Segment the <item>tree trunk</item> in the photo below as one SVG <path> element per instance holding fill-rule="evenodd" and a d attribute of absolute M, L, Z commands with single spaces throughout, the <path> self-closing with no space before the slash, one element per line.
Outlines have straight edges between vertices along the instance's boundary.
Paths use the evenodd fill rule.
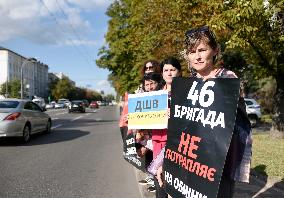
<path fill-rule="evenodd" d="M 270 133 L 273 137 L 278 137 L 284 138 L 284 76 L 283 72 L 279 72 L 276 77 L 276 82 L 277 84 L 275 98 L 274 114 L 273 116 L 272 127 Z"/>

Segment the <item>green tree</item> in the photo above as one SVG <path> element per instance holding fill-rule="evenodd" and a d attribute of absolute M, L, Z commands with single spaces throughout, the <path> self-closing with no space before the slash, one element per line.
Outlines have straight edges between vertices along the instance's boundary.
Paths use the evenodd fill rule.
<path fill-rule="evenodd" d="M 183 49 L 183 41 L 185 31 L 193 27 L 204 25 L 208 25 L 217 33 L 217 39 L 221 42 L 221 46 L 224 52 L 224 61 L 229 68 L 237 72 L 241 77 L 254 80 L 270 76 L 275 80 L 276 84 L 274 118 L 272 131 L 279 132 L 284 136 L 284 44 L 284 26 L 283 22 L 284 4 L 284 0 L 270 0 L 268 4 L 264 4 L 264 0 L 230 0 L 226 1 L 216 0 L 210 0 L 206 1 L 200 0 L 176 0 L 178 1 L 166 0 L 143 1 L 135 0 L 116 0 L 108 9 L 107 14 L 110 18 L 106 38 L 107 44 L 100 49 L 97 65 L 104 68 L 108 68 L 111 72 L 109 79 L 119 94 L 122 95 L 126 91 L 133 91 L 140 82 L 139 71 L 144 61 L 150 58 L 161 60 L 167 56 L 172 55 L 178 56 Z M 186 73 L 186 63 L 183 62 L 183 73 Z"/>
<path fill-rule="evenodd" d="M 114 2 L 108 9 L 107 14 L 110 18 L 108 29 L 106 36 L 107 45 L 101 48 L 97 62 L 98 66 L 109 69 L 112 72 L 109 79 L 116 90 L 121 96 L 126 91 L 130 92 L 136 89 L 140 83 L 141 77 L 139 74 L 143 63 L 148 59 L 154 59 L 161 60 L 168 56 L 178 56 L 182 50 L 182 45 L 184 32 L 190 27 L 205 24 L 201 19 L 202 13 L 198 10 L 206 5 L 200 0 L 188 2 L 187 0 L 172 1 L 168 0 L 143 1 L 135 0 L 120 0 Z M 186 62 L 183 68 L 185 74 L 187 72 Z"/>
<path fill-rule="evenodd" d="M 115 99 L 114 95 L 110 94 L 106 94 L 108 95 L 104 96 L 104 100 L 108 102 L 110 102 Z"/>
<path fill-rule="evenodd" d="M 75 87 L 67 77 L 65 77 L 63 78 L 57 82 L 54 88 L 53 90 L 52 88 L 52 94 L 56 100 L 60 99 L 61 98 L 68 98 L 72 93 L 73 92 L 75 91 Z"/>
<path fill-rule="evenodd" d="M 8 97 L 13 98 L 20 98 L 20 91 L 21 85 L 20 80 L 13 80 L 7 83 L 6 82 L 1 85 L 0 93 L 1 95 L 5 95 L 6 93 L 6 88 L 8 88 L 7 93 L 8 91 Z"/>
<path fill-rule="evenodd" d="M 58 83 L 59 79 L 56 79 L 56 80 L 49 82 L 48 87 L 48 96 L 51 96 L 52 100 L 54 97 L 52 93 L 52 92 L 55 88 L 57 83 Z"/>
<path fill-rule="evenodd" d="M 101 101 L 102 100 L 102 96 L 99 92 L 92 90 L 87 90 L 86 100 L 87 99 L 90 101 Z"/>
<path fill-rule="evenodd" d="M 67 97 L 71 100 L 79 100 L 86 99 L 86 94 L 87 90 L 84 88 L 78 87 L 74 87 L 74 89 L 73 90 L 69 92 Z"/>
<path fill-rule="evenodd" d="M 258 79 L 271 76 L 276 82 L 276 90 L 274 98 L 274 112 L 273 125 L 271 131 L 273 134 L 277 134 L 284 137 L 284 72 L 284 25 L 283 21 L 284 5 L 284 0 L 274 0 L 266 1 L 269 3 L 265 5 L 263 0 L 254 0 L 226 1 L 225 3 L 214 0 L 210 0 L 208 10 L 216 10 L 215 14 L 207 21 L 214 29 L 220 33 L 226 32 L 225 36 L 226 40 L 226 50 L 236 50 L 241 51 L 244 56 L 247 63 L 254 66 L 251 68 L 252 74 L 256 79 Z"/>

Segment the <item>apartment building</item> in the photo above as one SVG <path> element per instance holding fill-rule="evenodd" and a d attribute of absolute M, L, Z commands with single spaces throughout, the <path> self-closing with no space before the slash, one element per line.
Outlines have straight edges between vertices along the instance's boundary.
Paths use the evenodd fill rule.
<path fill-rule="evenodd" d="M 11 50 L 1 47 L 0 48 L 0 84 L 6 83 L 16 79 L 21 80 L 21 70 L 23 70 L 23 80 L 24 98 L 31 98 L 34 96 L 42 97 L 46 98 L 48 91 L 48 66 L 38 61 L 30 62 L 32 61 L 27 61 L 27 58 Z"/>

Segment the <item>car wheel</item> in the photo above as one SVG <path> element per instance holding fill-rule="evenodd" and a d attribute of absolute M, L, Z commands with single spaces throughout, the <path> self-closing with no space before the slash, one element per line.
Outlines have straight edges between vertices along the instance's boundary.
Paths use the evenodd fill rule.
<path fill-rule="evenodd" d="M 45 132 L 47 133 L 51 133 L 51 121 L 49 119 L 46 126 L 46 128 Z"/>
<path fill-rule="evenodd" d="M 31 130 L 29 126 L 27 125 L 25 125 L 23 132 L 23 138 L 22 136 L 23 142 L 26 142 L 24 143 L 28 142 L 30 140 Z"/>

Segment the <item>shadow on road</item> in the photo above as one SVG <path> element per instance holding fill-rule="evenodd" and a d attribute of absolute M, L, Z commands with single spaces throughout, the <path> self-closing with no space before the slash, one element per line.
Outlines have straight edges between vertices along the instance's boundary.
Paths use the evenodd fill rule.
<path fill-rule="evenodd" d="M 72 124 L 72 128 L 81 127 L 82 125 L 82 123 L 85 127 L 88 126 L 96 126 L 100 125 L 115 124 L 118 126 L 118 120 L 113 120 L 109 119 L 111 120 L 99 119 L 80 119 L 80 125 L 76 126 L 76 124 Z"/>
<path fill-rule="evenodd" d="M 274 180 L 268 177 L 265 171 L 266 167 L 266 165 L 259 165 L 252 169 L 251 172 L 250 182 L 248 183 L 239 183 L 236 185 L 235 194 L 234 198 L 254 198 L 275 197 L 282 197 L 284 196 L 283 192 L 281 192 L 284 185 L 283 181 L 277 182 Z M 281 190 L 278 189 L 280 188 Z"/>
<path fill-rule="evenodd" d="M 237 183 L 236 187 L 235 192 L 234 198 L 250 198 L 257 194 L 265 185 L 267 180 L 267 175 L 264 170 L 266 169 L 266 166 L 264 165 L 260 165 L 251 170 L 251 174 L 249 183 Z M 261 176 L 261 183 L 255 183 L 254 177 L 258 177 Z M 255 171 L 256 170 L 257 170 L 263 173 L 263 175 L 260 174 Z"/>
<path fill-rule="evenodd" d="M 78 130 L 69 130 L 62 129 L 64 130 L 52 130 L 55 131 L 48 134 L 43 134 L 41 133 L 32 135 L 31 140 L 27 143 L 22 143 L 21 139 L 19 138 L 6 138 L 0 139 L 0 146 L 29 146 L 38 145 L 55 143 L 69 141 L 70 141 L 87 135 L 91 133 L 89 132 Z"/>

